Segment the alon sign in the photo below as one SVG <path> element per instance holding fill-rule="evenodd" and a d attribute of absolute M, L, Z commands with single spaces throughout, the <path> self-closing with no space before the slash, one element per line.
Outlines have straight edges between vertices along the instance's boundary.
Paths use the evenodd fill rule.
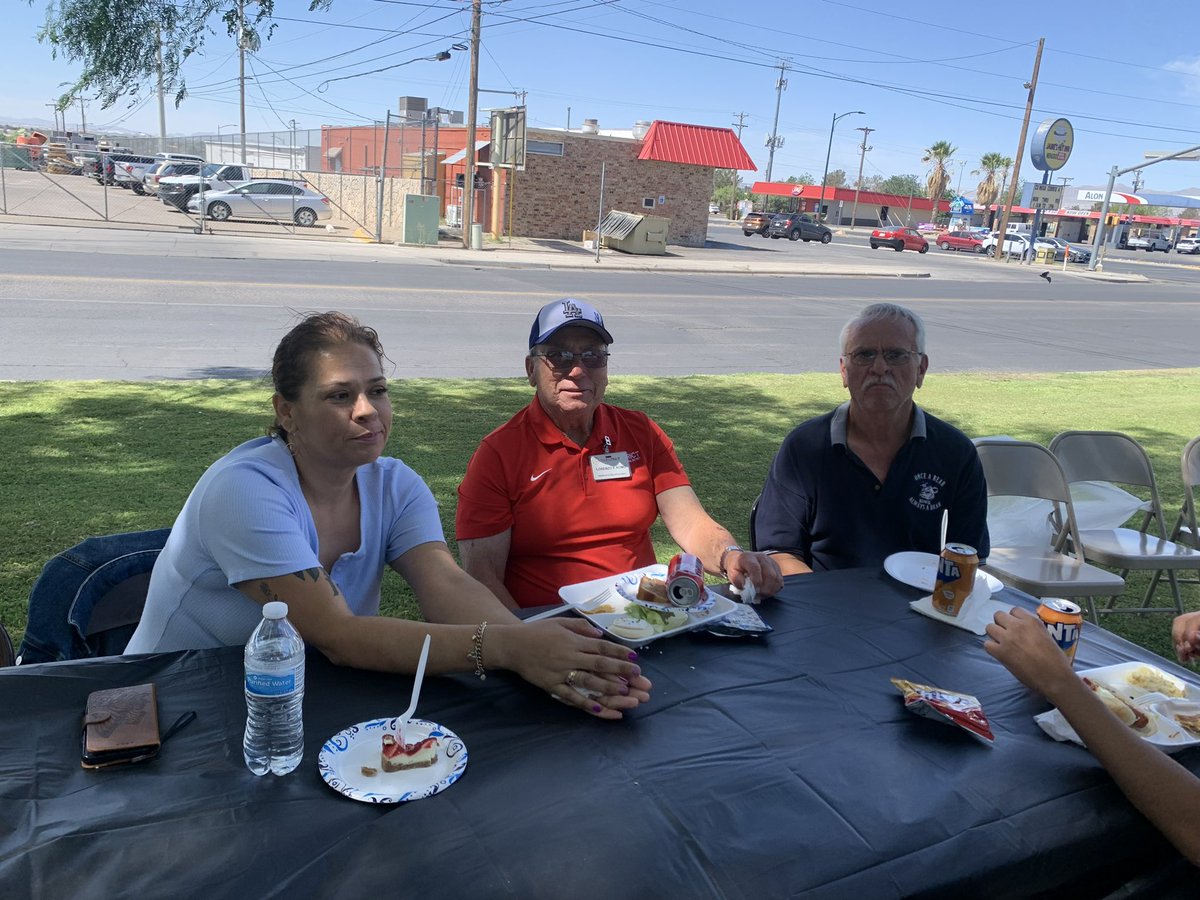
<path fill-rule="evenodd" d="M 1031 143 L 1031 160 L 1034 167 L 1041 171 L 1055 171 L 1061 169 L 1068 160 L 1073 148 L 1074 138 L 1072 125 L 1066 118 L 1043 121 L 1038 127 Z"/>

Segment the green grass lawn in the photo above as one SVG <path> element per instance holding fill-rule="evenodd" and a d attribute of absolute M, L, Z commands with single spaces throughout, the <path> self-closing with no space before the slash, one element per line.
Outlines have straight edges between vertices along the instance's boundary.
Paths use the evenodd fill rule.
<path fill-rule="evenodd" d="M 47 558 L 90 535 L 170 526 L 194 483 L 209 464 L 239 442 L 261 434 L 270 422 L 270 387 L 262 381 L 207 381 L 152 383 L 70 382 L 0 384 L 0 618 L 18 642 L 25 628 L 28 592 Z M 1167 516 L 1172 522 L 1182 499 L 1179 459 L 1184 444 L 1200 431 L 1195 383 L 1200 370 L 1045 375 L 931 375 L 916 399 L 972 436 L 1004 435 L 1046 443 L 1062 429 L 1098 429 L 1123 431 L 1141 442 L 1153 459 Z M 607 400 L 649 413 L 671 436 L 700 497 L 714 517 L 745 542 L 748 514 L 777 446 L 794 425 L 843 401 L 844 392 L 835 374 L 662 377 L 614 376 Z M 530 387 L 520 379 L 412 380 L 392 384 L 396 420 L 388 453 L 402 458 L 427 480 L 440 504 L 447 537 L 452 539 L 457 484 L 478 441 L 530 400 Z M 1109 616 L 1105 626 L 1158 653 L 1169 654 L 1169 615 Z M 392 615 L 416 615 L 404 582 L 389 573 L 384 586 L 384 610 Z M 655 530 L 658 558 L 665 560 L 677 550 L 661 525 Z M 1188 609 L 1200 607 L 1200 589 L 1184 587 Z M 1126 597 L 1131 602 L 1145 581 L 1133 576 Z M 1169 593 L 1161 588 L 1157 605 L 1169 605 Z"/>

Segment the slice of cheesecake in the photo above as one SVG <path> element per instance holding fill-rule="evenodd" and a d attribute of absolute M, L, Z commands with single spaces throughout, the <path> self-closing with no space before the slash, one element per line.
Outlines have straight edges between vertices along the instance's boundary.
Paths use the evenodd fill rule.
<path fill-rule="evenodd" d="M 386 772 L 394 772 L 407 769 L 429 767 L 437 760 L 439 744 L 437 738 L 430 737 L 413 744 L 401 744 L 393 734 L 387 733 L 382 736 L 381 768 Z"/>

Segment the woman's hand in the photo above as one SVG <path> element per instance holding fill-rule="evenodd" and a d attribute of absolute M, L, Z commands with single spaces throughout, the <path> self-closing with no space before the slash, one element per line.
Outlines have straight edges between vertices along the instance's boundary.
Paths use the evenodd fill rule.
<path fill-rule="evenodd" d="M 1009 612 L 996 612 L 993 623 L 985 627 L 989 638 L 984 643 L 985 651 L 1002 663 L 1017 679 L 1030 688 L 1053 700 L 1058 688 L 1064 685 L 1074 685 L 1078 681 L 1066 656 L 1050 635 L 1040 618 L 1021 608 L 1014 608 Z"/>
<path fill-rule="evenodd" d="M 555 619 L 526 624 L 489 626 L 484 652 L 485 664 L 506 668 L 565 704 L 578 707 L 602 719 L 620 719 L 624 711 L 649 700 L 651 685 L 635 662 L 637 654 L 625 647 L 599 638 L 604 633 L 585 621 L 576 619 Z"/>
<path fill-rule="evenodd" d="M 1172 639 L 1178 657 L 1181 662 L 1190 662 L 1200 657 L 1200 612 L 1191 612 L 1178 616 L 1174 621 L 1172 627 Z"/>

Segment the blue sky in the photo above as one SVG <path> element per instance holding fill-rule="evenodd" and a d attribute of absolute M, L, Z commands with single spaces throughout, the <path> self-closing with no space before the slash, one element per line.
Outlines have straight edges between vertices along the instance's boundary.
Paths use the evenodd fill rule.
<path fill-rule="evenodd" d="M 833 114 L 862 109 L 838 122 L 830 166 L 857 173 L 862 126 L 871 127 L 863 175 L 915 174 L 923 179 L 922 149 L 942 138 L 958 147 L 963 191 L 973 190 L 979 156 L 991 150 L 1014 156 L 1039 36 L 1046 38 L 1032 122 L 1065 115 L 1075 125 L 1076 151 L 1061 173 L 1075 184 L 1102 184 L 1112 164 L 1136 165 L 1145 150 L 1175 150 L 1200 143 L 1200 3 L 1177 3 L 1144 17 L 1123 0 L 1098 0 L 1077 8 L 982 4 L 902 5 L 871 0 L 816 0 L 733 4 L 711 0 L 485 0 L 479 86 L 498 91 L 525 90 L 531 126 L 578 126 L 584 117 L 598 118 L 601 128 L 627 128 L 640 118 L 730 126 L 745 112 L 743 141 L 760 170 L 742 180 L 764 177 L 781 58 L 791 60 L 778 121 L 784 144 L 775 154 L 775 180 L 807 172 L 820 179 Z M 283 130 L 293 117 L 301 128 L 379 120 L 400 94 L 427 96 L 433 105 L 466 109 L 469 54 L 455 51 L 447 62 L 418 60 L 469 37 L 470 3 L 463 0 L 336 0 L 329 11 L 310 13 L 304 0 L 278 0 L 276 33 L 248 63 L 248 130 Z M 47 0 L 7 0 L 8 25 L 0 36 L 6 76 L 0 84 L 0 116 L 11 119 L 51 117 L 47 105 L 78 69 L 35 40 Z M 237 58 L 232 42 L 214 21 L 216 32 L 184 71 L 192 94 L 178 110 L 168 104 L 168 132 L 227 131 L 237 122 Z M 157 107 L 150 93 L 141 105 L 88 109 L 88 123 L 158 133 Z M 1144 190 L 1162 191 L 1200 185 L 1200 162 L 1167 162 L 1146 170 Z M 510 105 L 511 95 L 484 93 L 481 107 Z M 1027 147 L 1021 174 L 1033 178 Z M 406 64 L 367 76 L 360 73 L 398 63 Z M 960 166 L 952 164 L 952 187 L 959 184 Z"/>

